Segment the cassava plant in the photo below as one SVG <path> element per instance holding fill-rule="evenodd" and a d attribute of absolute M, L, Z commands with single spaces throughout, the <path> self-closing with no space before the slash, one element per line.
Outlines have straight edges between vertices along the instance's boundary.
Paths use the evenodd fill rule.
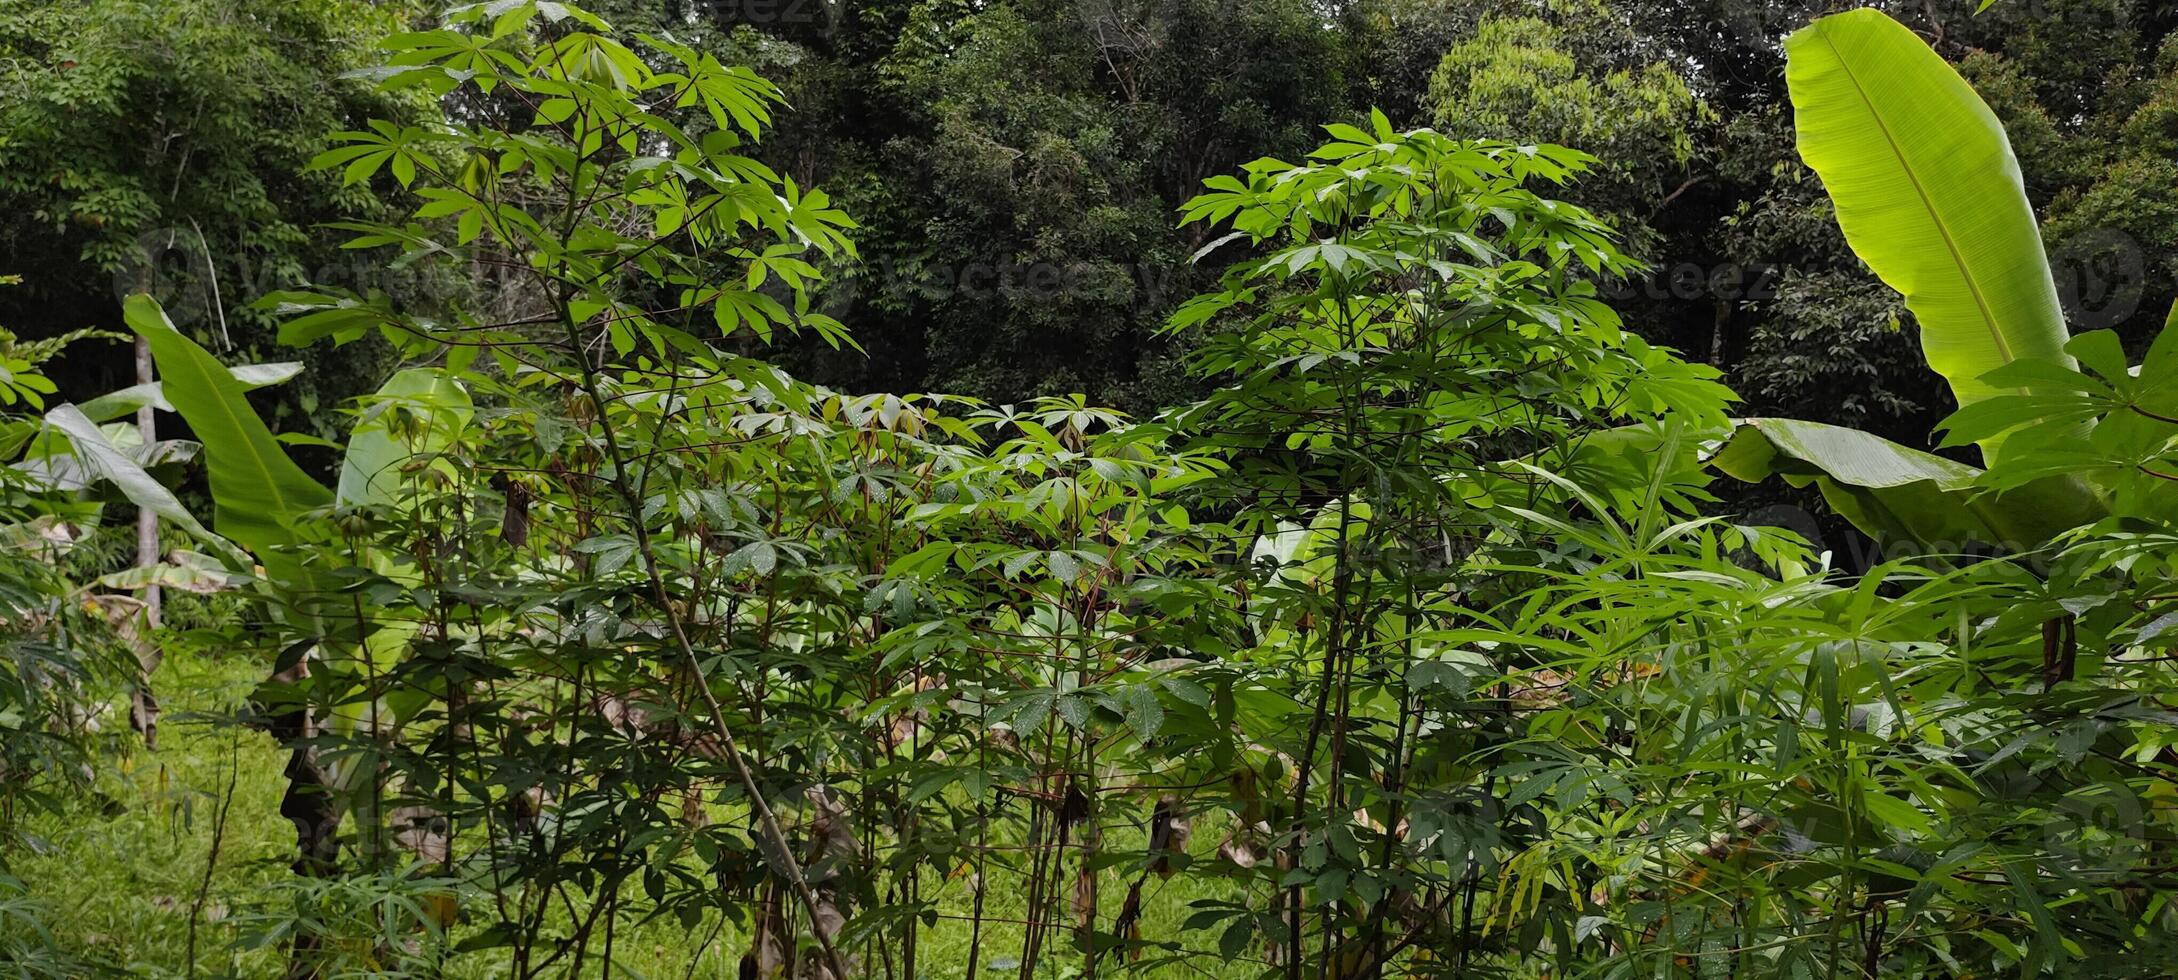
<path fill-rule="evenodd" d="M 1690 494 L 1684 452 L 1631 457 L 1599 434 L 1630 423 L 1675 446 L 1684 426 L 1720 423 L 1727 394 L 1713 374 L 1632 337 L 1596 294 L 1596 280 L 1630 271 L 1606 227 L 1578 207 L 1540 196 L 1532 186 L 1565 183 L 1589 160 L 1563 148 L 1456 141 L 1430 131 L 1394 132 L 1379 114 L 1369 130 L 1341 125 L 1304 166 L 1263 160 L 1238 177 L 1217 177 L 1186 209 L 1189 219 L 1231 227 L 1212 247 L 1255 248 L 1225 275 L 1224 288 L 1183 305 L 1171 329 L 1202 331 L 1196 369 L 1225 386 L 1160 423 L 1181 437 L 1230 461 L 1231 475 L 1203 487 L 1195 507 L 1254 545 L 1220 570 L 1239 602 L 1231 615 L 1201 620 L 1229 658 L 1222 690 L 1243 702 L 1232 723 L 1190 754 L 1190 776 L 1227 787 L 1215 800 L 1232 827 L 1220 871 L 1249 885 L 1247 901 L 1204 902 L 1192 926 L 1217 926 L 1227 956 L 1264 940 L 1261 955 L 1286 975 L 1376 976 L 1423 949 L 1445 970 L 1470 970 L 1494 957 L 1489 919 L 1509 866 L 1534 833 L 1483 760 L 1521 739 L 1525 720 L 1502 682 L 1541 665 L 1511 650 L 1461 641 L 1488 620 L 1477 611 L 1530 589 L 1565 516 L 1599 500 L 1651 499 L 1651 521 Z M 1588 488 L 1573 493 L 1558 471 L 1580 473 Z"/>
<path fill-rule="evenodd" d="M 692 578 L 706 555 L 679 532 L 690 510 L 660 506 L 693 487 L 674 487 L 675 453 L 701 451 L 682 443 L 681 413 L 762 396 L 768 370 L 725 351 L 746 339 L 769 340 L 774 330 L 817 331 L 837 343 L 839 325 L 807 310 L 814 257 L 851 254 L 847 223 L 820 191 L 804 190 L 742 153 L 763 130 L 778 93 L 751 73 L 661 38 L 621 39 L 602 20 L 571 6 L 544 3 L 474 5 L 452 11 L 444 28 L 393 37 L 381 84 L 447 95 L 457 88 L 487 117 L 435 130 L 381 124 L 340 137 L 316 163 L 358 183 L 383 173 L 422 201 L 409 224 L 355 224 L 351 247 L 394 247 L 406 262 L 463 261 L 504 269 L 529 296 L 511 319 L 397 310 L 382 298 L 336 294 L 285 294 L 274 300 L 299 314 L 283 329 L 283 340 L 346 339 L 380 330 L 410 354 L 439 361 L 458 387 L 465 381 L 532 431 L 518 459 L 456 438 L 422 456 L 455 488 L 373 518 L 403 526 L 419 549 L 380 575 L 398 593 L 405 578 L 446 589 L 443 600 L 409 589 L 406 645 L 416 654 L 401 664 L 359 661 L 368 670 L 403 670 L 405 689 L 372 698 L 402 719 L 435 725 L 431 766 L 388 765 L 400 798 L 425 809 L 427 823 L 513 806 L 532 835 L 487 841 L 496 850 L 594 853 L 597 841 L 563 816 L 551 833 L 537 829 L 545 799 L 570 807 L 551 771 L 515 782 L 492 772 L 485 784 L 437 766 L 474 734 L 500 665 L 492 661 L 495 637 L 600 628 L 627 645 L 570 678 L 617 729 L 651 731 L 650 721 L 683 733 L 670 752 L 696 751 L 729 773 L 752 818 L 753 849 L 778 874 L 782 913 L 817 916 L 812 933 L 827 969 L 844 975 L 834 921 L 823 921 L 819 899 L 770 803 L 734 720 L 756 714 L 760 701 L 746 679 L 723 670 Z M 572 522 L 536 536 L 562 551 L 561 601 L 594 589 L 580 608 L 610 615 L 615 626 L 486 619 L 487 595 L 463 592 L 461 573 L 477 571 L 430 520 L 448 518 L 474 488 L 463 480 L 489 469 L 505 489 L 497 494 L 512 547 L 527 543 L 524 508 L 572 507 Z M 538 950 L 532 918 L 563 879 L 495 880 L 500 936 L 524 976 L 568 955 L 580 968 L 598 911 L 575 924 L 584 943 Z M 618 886 L 643 868 L 626 815 L 593 810 L 613 823 L 617 862 L 606 868 L 597 908 L 610 919 Z M 656 804 L 659 775 L 634 764 L 575 807 Z M 548 740 L 564 719 L 548 713 L 533 722 Z M 428 845 L 439 861 L 454 859 L 444 842 Z"/>

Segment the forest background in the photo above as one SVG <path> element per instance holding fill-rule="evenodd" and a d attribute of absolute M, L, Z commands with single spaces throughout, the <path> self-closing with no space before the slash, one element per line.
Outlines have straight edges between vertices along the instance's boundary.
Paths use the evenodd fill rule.
<path fill-rule="evenodd" d="M 823 186 L 862 225 L 860 258 L 830 272 L 814 303 L 852 328 L 868 356 L 808 339 L 771 355 L 800 376 L 847 390 L 946 391 L 1002 403 L 1071 392 L 1139 414 L 1201 394 L 1180 366 L 1190 338 L 1155 335 L 1178 303 L 1215 281 L 1226 261 L 1202 226 L 1179 227 L 1176 210 L 1210 177 L 1262 156 L 1296 160 L 1317 143 L 1321 124 L 1382 109 L 1395 126 L 1582 148 L 1604 161 L 1567 196 L 1611 220 L 1649 271 L 1606 292 L 1637 332 L 1728 372 L 1749 413 L 1849 424 L 1916 446 L 1950 407 L 1940 381 L 1924 370 L 1904 304 L 1847 249 L 1819 183 L 1794 154 L 1779 40 L 1829 8 L 1793 2 L 1306 0 L 1035 0 L 986 4 L 939 0 L 609 0 L 598 11 L 626 31 L 664 30 L 777 82 L 791 105 L 766 138 L 766 158 L 800 186 Z M 354 128 L 372 114 L 433 112 L 431 106 L 391 106 L 346 72 L 372 64 L 374 39 L 424 12 L 399 3 L 123 2 L 14 5 L 0 13 L 7 104 L 0 107 L 0 210 L 0 255 L 22 283 L 0 292 L 0 322 L 29 341 L 116 322 L 120 296 L 149 287 L 179 324 L 241 361 L 288 359 L 255 297 L 307 281 L 385 293 L 397 301 L 505 288 L 489 275 L 424 277 L 312 232 L 324 222 L 410 206 L 397 185 L 343 188 L 336 172 L 303 173 L 324 132 Z M 2113 327 L 2137 354 L 2178 290 L 2178 11 L 2132 0 L 2035 0 L 1987 8 L 1944 2 L 1884 4 L 1957 66 L 2009 130 L 2074 331 Z M 333 438 L 345 423 L 335 407 L 374 386 L 394 360 L 380 344 L 305 351 L 302 377 L 257 395 L 277 429 Z M 66 391 L 111 391 L 134 377 L 118 346 L 81 344 L 49 371 Z M 1848 544 L 1843 524 L 1824 523 L 1834 547 Z"/>

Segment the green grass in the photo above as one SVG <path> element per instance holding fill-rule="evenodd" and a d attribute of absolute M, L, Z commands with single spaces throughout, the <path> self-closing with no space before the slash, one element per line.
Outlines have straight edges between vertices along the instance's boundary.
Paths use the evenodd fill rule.
<path fill-rule="evenodd" d="M 124 747 L 102 758 L 97 794 L 61 814 L 38 815 L 25 821 L 32 842 L 9 856 L 9 868 L 27 884 L 44 925 L 61 951 L 130 975 L 186 975 L 192 912 L 204 888 L 196 942 L 198 976 L 278 977 L 285 960 L 281 947 L 252 948 L 248 940 L 260 913 L 287 901 L 293 829 L 277 812 L 285 756 L 264 733 L 216 721 L 240 705 L 263 669 L 253 661 L 176 650 L 157 677 L 166 712 L 156 752 L 132 741 L 118 712 L 104 723 Z M 748 938 L 714 916 L 690 931 L 669 918 L 640 924 L 625 919 L 617 930 L 613 976 L 661 978 L 734 976 Z M 966 875 L 935 885 L 943 917 L 922 933 L 917 965 L 924 978 L 962 978 L 969 955 L 972 892 Z M 1019 879 L 993 867 L 978 970 L 991 979 L 1010 975 L 1019 962 L 1022 926 L 1024 889 Z M 1182 875 L 1167 881 L 1151 876 L 1144 888 L 1142 935 L 1176 939 L 1194 898 L 1232 895 L 1226 885 Z M 1064 928 L 1048 933 L 1037 973 L 1054 979 L 1076 975 L 1081 962 Z M 1110 928 L 1132 876 L 1115 870 L 1099 879 L 1100 927 Z M 1211 956 L 1160 973 L 1209 977 L 1254 977 L 1260 965 L 1223 964 Z M 455 960 L 452 976 L 500 976 L 505 968 L 488 953 Z M 1191 849 L 1199 858 L 1215 847 L 1216 833 L 1198 825 Z M 1140 849 L 1139 832 L 1109 834 L 1106 850 Z M 208 888 L 205 875 L 223 802 L 228 810 Z M 1216 932 L 1184 936 L 1197 949 L 1214 949 Z M 861 976 L 883 976 L 875 959 L 863 962 Z M 585 975 L 600 976 L 594 949 Z M 471 921 L 456 929 L 455 937 L 482 924 Z"/>
<path fill-rule="evenodd" d="M 255 681 L 255 665 L 180 655 L 169 658 L 158 678 L 167 711 L 157 752 L 135 746 L 101 757 L 96 789 L 105 799 L 86 799 L 65 813 L 35 816 L 26 823 L 34 842 L 9 862 L 42 906 L 44 922 L 65 951 L 137 972 L 181 974 L 186 966 L 190 912 L 204 880 L 220 804 L 232 786 L 232 801 L 198 936 L 199 971 L 249 976 L 278 972 L 279 957 L 231 953 L 233 911 L 290 874 L 286 865 L 292 845 L 291 826 L 277 813 L 282 755 L 266 734 L 203 719 L 236 707 Z M 132 741 L 118 711 L 109 713 L 104 726 Z"/>

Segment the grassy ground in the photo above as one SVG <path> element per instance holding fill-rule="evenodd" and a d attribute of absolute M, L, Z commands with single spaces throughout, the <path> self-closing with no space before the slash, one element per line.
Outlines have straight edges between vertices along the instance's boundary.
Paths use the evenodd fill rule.
<path fill-rule="evenodd" d="M 56 946 L 116 973 L 175 977 L 189 973 L 192 919 L 197 976 L 277 977 L 285 959 L 282 945 L 251 942 L 269 920 L 262 915 L 294 880 L 287 866 L 293 841 L 291 827 L 277 812 L 284 758 L 267 735 L 214 720 L 239 705 L 257 678 L 257 664 L 184 652 L 170 656 L 158 678 L 168 714 L 156 752 L 137 746 L 105 760 L 98 784 L 103 800 L 89 800 L 66 813 L 29 819 L 33 845 L 11 856 L 10 866 L 28 886 Z M 731 926 L 719 929 L 715 918 L 688 931 L 672 920 L 624 924 L 618 932 L 612 977 L 733 977 L 748 940 Z M 1177 937 L 1191 900 L 1217 893 L 1198 880 L 1183 875 L 1166 883 L 1152 876 L 1144 890 L 1144 936 Z M 971 934 L 966 918 L 944 918 L 924 933 L 918 959 L 921 976 L 964 978 Z M 985 921 L 979 971 L 992 978 L 1011 974 L 1020 962 L 1021 926 L 1004 921 Z M 1019 919 L 1024 902 L 1018 882 L 993 875 L 985 914 L 995 920 Z M 1063 979 L 1077 974 L 1081 960 L 1062 935 L 1048 936 L 1038 975 Z M 1254 976 L 1259 966 L 1218 964 L 1212 956 L 1168 971 L 1183 976 Z M 1108 928 L 1127 886 L 1117 871 L 1105 873 L 1100 886 L 1101 924 Z M 973 896 L 964 877 L 941 886 L 945 915 L 967 917 Z M 498 965 L 481 954 L 457 960 L 456 975 L 497 976 Z M 1199 827 L 1192 850 L 1200 856 L 1218 840 Z M 1215 948 L 1215 932 L 1190 936 L 1197 948 Z M 1141 842 L 1112 840 L 1108 848 L 1138 847 Z M 216 834 L 219 853 L 207 879 Z M 884 975 L 872 962 L 863 974 Z"/>
<path fill-rule="evenodd" d="M 233 911 L 287 876 L 292 829 L 278 814 L 281 762 L 272 740 L 261 732 L 207 722 L 202 716 L 232 710 L 248 692 L 254 679 L 246 665 L 183 655 L 169 658 L 159 677 L 168 713 L 157 752 L 137 747 L 104 758 L 97 786 L 104 799 L 85 800 L 67 813 L 38 816 L 27 822 L 35 844 L 10 862 L 40 904 L 44 923 L 64 950 L 137 973 L 185 973 L 188 961 L 189 922 L 205 878 L 221 803 L 231 795 L 217 863 L 197 927 L 198 970 L 202 973 L 256 976 L 278 972 L 277 955 L 233 953 Z M 127 731 L 117 712 L 104 723 Z"/>

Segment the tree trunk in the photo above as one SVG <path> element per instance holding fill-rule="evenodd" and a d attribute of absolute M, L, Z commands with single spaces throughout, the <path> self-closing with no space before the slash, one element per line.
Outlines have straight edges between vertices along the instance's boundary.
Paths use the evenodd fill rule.
<path fill-rule="evenodd" d="M 143 590 L 142 643 L 137 644 L 139 667 L 130 704 L 130 721 L 133 728 L 142 734 L 147 747 L 155 749 L 159 708 L 152 683 L 152 677 L 162 657 L 154 635 L 161 624 L 162 594 L 160 586 L 153 584 Z M 148 567 L 162 561 L 157 514 L 148 508 L 139 508 L 137 516 L 137 567 Z M 137 384 L 150 384 L 154 379 L 153 359 L 148 341 L 139 337 L 135 344 L 135 371 Z M 156 410 L 148 403 L 138 410 L 136 420 L 143 444 L 148 447 L 156 442 Z"/>
<path fill-rule="evenodd" d="M 271 717 L 268 727 L 273 737 L 291 750 L 284 773 L 286 789 L 278 807 L 281 815 L 291 821 L 295 829 L 297 848 L 291 867 L 296 875 L 317 878 L 330 877 L 337 871 L 339 847 L 337 832 L 342 817 L 330 778 L 309 742 L 318 732 L 307 705 Z M 310 980 L 319 976 L 318 951 L 321 937 L 311 932 L 296 931 L 285 976 L 289 980 Z M 307 663 L 297 663 L 294 667 L 274 675 L 272 681 L 292 683 L 307 676 Z"/>

